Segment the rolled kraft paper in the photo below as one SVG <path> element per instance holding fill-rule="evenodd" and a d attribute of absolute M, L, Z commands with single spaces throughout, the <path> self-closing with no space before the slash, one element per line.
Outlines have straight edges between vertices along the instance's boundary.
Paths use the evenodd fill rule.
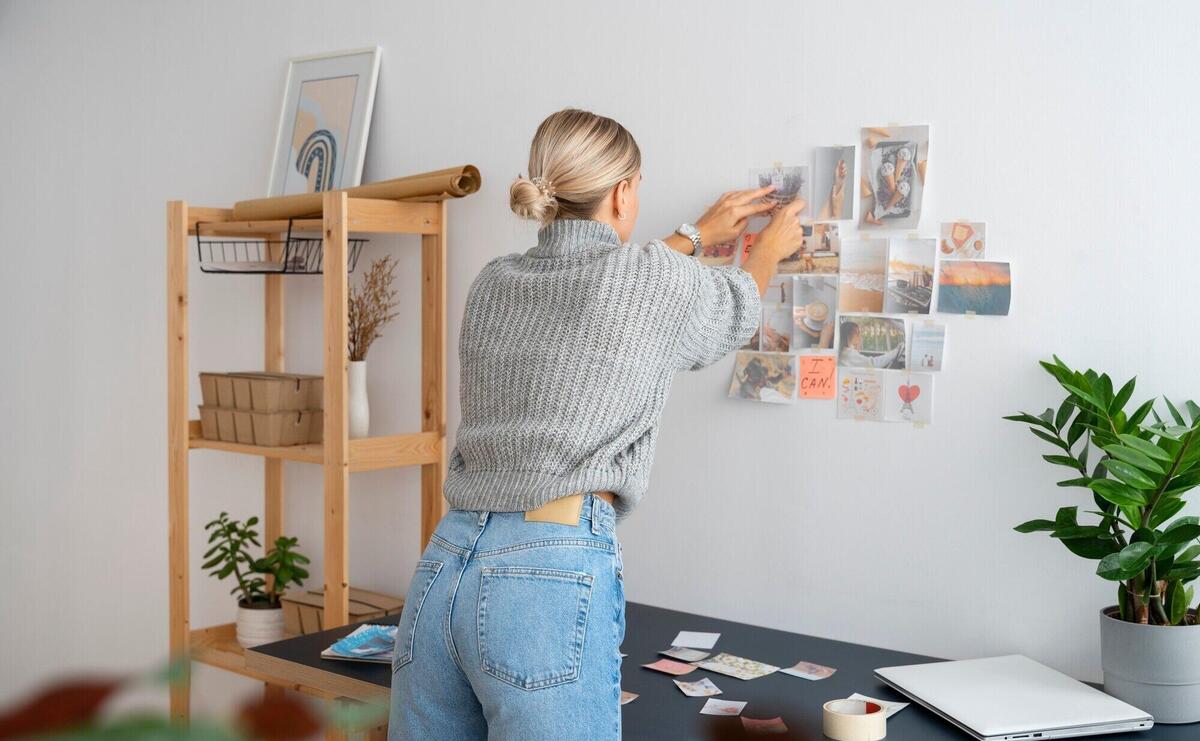
<path fill-rule="evenodd" d="M 463 197 L 478 191 L 481 185 L 481 175 L 475 166 L 466 165 L 457 167 L 361 185 L 342 190 L 351 198 L 404 199 Z M 324 192 L 311 193 L 242 201 L 235 203 L 232 209 L 232 221 L 274 220 L 321 215 Z"/>
<path fill-rule="evenodd" d="M 886 737 L 886 713 L 883 707 L 874 702 L 847 699 L 826 702 L 823 706 L 823 734 L 834 741 L 879 741 Z"/>

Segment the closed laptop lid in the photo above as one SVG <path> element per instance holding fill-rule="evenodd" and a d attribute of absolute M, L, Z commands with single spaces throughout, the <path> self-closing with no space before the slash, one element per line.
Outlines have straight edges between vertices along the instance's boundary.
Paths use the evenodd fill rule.
<path fill-rule="evenodd" d="M 876 676 L 983 737 L 1151 719 L 1147 713 L 1024 656 L 1010 655 L 983 659 L 939 662 L 876 669 Z"/>

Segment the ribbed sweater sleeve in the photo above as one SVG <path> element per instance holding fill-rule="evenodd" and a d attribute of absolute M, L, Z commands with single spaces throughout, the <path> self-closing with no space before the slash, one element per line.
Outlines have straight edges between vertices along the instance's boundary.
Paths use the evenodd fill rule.
<path fill-rule="evenodd" d="M 761 300 L 757 284 L 749 273 L 735 266 L 707 266 L 691 258 L 691 267 L 685 272 L 692 287 L 690 300 L 685 308 L 676 356 L 678 369 L 696 370 L 712 364 L 743 345 L 750 339 L 759 324 L 761 313 Z"/>

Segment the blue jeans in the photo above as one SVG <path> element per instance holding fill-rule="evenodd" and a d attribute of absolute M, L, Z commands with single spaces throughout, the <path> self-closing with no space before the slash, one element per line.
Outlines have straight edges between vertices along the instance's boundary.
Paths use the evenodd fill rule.
<path fill-rule="evenodd" d="M 615 511 L 605 500 L 586 494 L 578 526 L 524 521 L 524 514 L 452 510 L 440 522 L 415 570 L 400 621 L 392 670 L 389 740 L 585 740 L 619 739 L 621 735 L 619 647 L 625 630 L 621 554 L 615 535 Z"/>

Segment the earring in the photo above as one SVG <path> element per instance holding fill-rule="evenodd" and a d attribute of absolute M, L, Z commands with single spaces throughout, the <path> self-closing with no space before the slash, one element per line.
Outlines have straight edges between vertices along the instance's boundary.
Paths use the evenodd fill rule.
<path fill-rule="evenodd" d="M 618 212 L 617 216 L 618 220 L 622 221 L 626 220 L 626 215 L 623 213 Z"/>

